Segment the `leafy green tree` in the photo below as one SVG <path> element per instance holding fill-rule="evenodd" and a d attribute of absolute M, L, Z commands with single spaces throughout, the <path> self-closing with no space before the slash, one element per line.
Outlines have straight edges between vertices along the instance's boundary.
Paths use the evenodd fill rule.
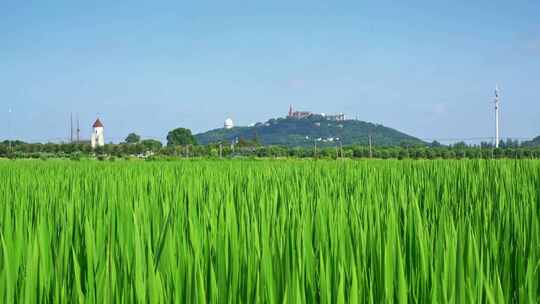
<path fill-rule="evenodd" d="M 427 157 L 427 153 L 425 149 L 423 148 L 416 148 L 414 151 L 414 158 L 417 159 L 423 159 Z"/>
<path fill-rule="evenodd" d="M 107 154 L 108 155 L 112 154 L 113 150 L 114 144 L 106 144 L 103 148 L 103 154 Z"/>
<path fill-rule="evenodd" d="M 501 148 L 497 148 L 493 150 L 493 157 L 496 158 L 502 158 L 504 156 L 503 153 L 503 149 Z"/>
<path fill-rule="evenodd" d="M 516 154 L 515 149 L 510 148 L 506 148 L 504 151 L 504 157 L 509 158 L 516 158 Z"/>
<path fill-rule="evenodd" d="M 110 154 L 116 156 L 121 156 L 121 145 L 112 145 L 110 148 Z"/>
<path fill-rule="evenodd" d="M 391 153 L 390 155 L 389 151 L 385 150 L 380 150 L 380 152 L 378 154 L 379 157 L 383 159 L 387 159 L 391 157 Z"/>
<path fill-rule="evenodd" d="M 190 129 L 182 128 L 178 128 L 169 132 L 167 136 L 167 146 L 188 145 L 194 145 L 198 144 Z"/>
<path fill-rule="evenodd" d="M 96 155 L 101 155 L 105 154 L 105 147 L 99 146 L 97 146 L 94 151 Z"/>
<path fill-rule="evenodd" d="M 162 148 L 162 144 L 160 141 L 151 139 L 145 139 L 147 140 L 142 140 L 141 143 L 144 147 L 146 149 L 152 151 L 156 151 Z"/>
<path fill-rule="evenodd" d="M 487 159 L 493 158 L 493 149 L 489 148 L 486 148 L 481 150 L 482 152 L 482 158 Z"/>
<path fill-rule="evenodd" d="M 142 138 L 138 135 L 134 133 L 131 133 L 126 137 L 125 142 L 130 144 L 139 143 L 141 139 Z"/>
<path fill-rule="evenodd" d="M 0 144 L 0 157 L 4 157 L 8 154 L 8 150 L 7 146 L 6 146 L 2 144 L 1 146 Z"/>
<path fill-rule="evenodd" d="M 92 150 L 91 145 L 89 144 L 84 144 L 82 147 L 82 151 L 87 154 L 89 154 Z"/>
<path fill-rule="evenodd" d="M 409 151 L 406 149 L 401 149 L 398 154 L 398 159 L 405 159 L 409 158 L 410 154 L 409 156 Z"/>
<path fill-rule="evenodd" d="M 433 148 L 438 148 L 442 146 L 440 142 L 439 144 L 439 142 L 435 140 L 429 145 Z"/>
<path fill-rule="evenodd" d="M 465 150 L 461 149 L 459 149 L 455 151 L 455 156 L 457 159 L 461 159 L 466 157 L 466 153 Z"/>
<path fill-rule="evenodd" d="M 464 142 L 463 141 L 455 143 L 452 147 L 455 149 L 460 150 L 467 148 L 467 144 Z"/>
<path fill-rule="evenodd" d="M 477 148 L 470 148 L 466 150 L 466 157 L 470 159 L 481 158 L 481 150 Z"/>
<path fill-rule="evenodd" d="M 445 159 L 451 159 L 455 158 L 455 154 L 454 151 L 446 149 L 444 150 L 443 151 L 442 157 Z"/>

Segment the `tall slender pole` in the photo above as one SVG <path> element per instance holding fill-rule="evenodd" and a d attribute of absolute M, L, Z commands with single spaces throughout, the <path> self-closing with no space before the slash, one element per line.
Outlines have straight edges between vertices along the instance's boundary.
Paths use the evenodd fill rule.
<path fill-rule="evenodd" d="M 79 118 L 77 114 L 77 116 L 77 143 L 80 143 L 80 131 Z"/>
<path fill-rule="evenodd" d="M 222 155 L 223 145 L 220 141 L 219 148 L 219 157 L 222 158 Z"/>
<path fill-rule="evenodd" d="M 498 148 L 499 148 L 499 144 L 500 140 L 499 135 L 500 137 L 499 130 L 499 91 L 498 86 L 496 86 L 495 91 L 495 126 L 496 130 L 495 143 L 495 147 Z"/>

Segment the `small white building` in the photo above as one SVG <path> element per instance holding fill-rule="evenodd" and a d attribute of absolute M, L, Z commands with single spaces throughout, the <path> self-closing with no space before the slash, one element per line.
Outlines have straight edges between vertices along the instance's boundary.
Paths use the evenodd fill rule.
<path fill-rule="evenodd" d="M 93 132 L 91 138 L 91 147 L 94 149 L 99 146 L 100 147 L 104 146 L 105 141 L 104 138 L 104 127 L 100 120 L 98 118 L 93 125 Z"/>
<path fill-rule="evenodd" d="M 233 120 L 231 118 L 227 118 L 224 123 L 224 128 L 227 129 L 232 129 L 234 126 Z"/>

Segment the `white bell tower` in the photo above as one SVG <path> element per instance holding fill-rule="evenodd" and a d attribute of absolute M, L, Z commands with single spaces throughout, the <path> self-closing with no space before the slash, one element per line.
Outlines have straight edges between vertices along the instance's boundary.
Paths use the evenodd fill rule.
<path fill-rule="evenodd" d="M 98 118 L 93 125 L 93 132 L 91 138 L 91 145 L 93 149 L 104 146 L 105 141 L 104 138 L 104 127 L 100 120 Z"/>

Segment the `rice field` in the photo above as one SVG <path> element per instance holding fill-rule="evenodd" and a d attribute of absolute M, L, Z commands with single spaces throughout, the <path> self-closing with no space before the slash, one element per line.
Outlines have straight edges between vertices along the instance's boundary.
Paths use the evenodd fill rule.
<path fill-rule="evenodd" d="M 528 160 L 394 161 L 350 161 L 246 160 L 224 161 L 198 160 L 176 162 L 0 161 L 0 301 L 4 303 L 111 303 L 377 303 L 386 302 L 477 303 L 540 302 L 540 162 Z"/>

